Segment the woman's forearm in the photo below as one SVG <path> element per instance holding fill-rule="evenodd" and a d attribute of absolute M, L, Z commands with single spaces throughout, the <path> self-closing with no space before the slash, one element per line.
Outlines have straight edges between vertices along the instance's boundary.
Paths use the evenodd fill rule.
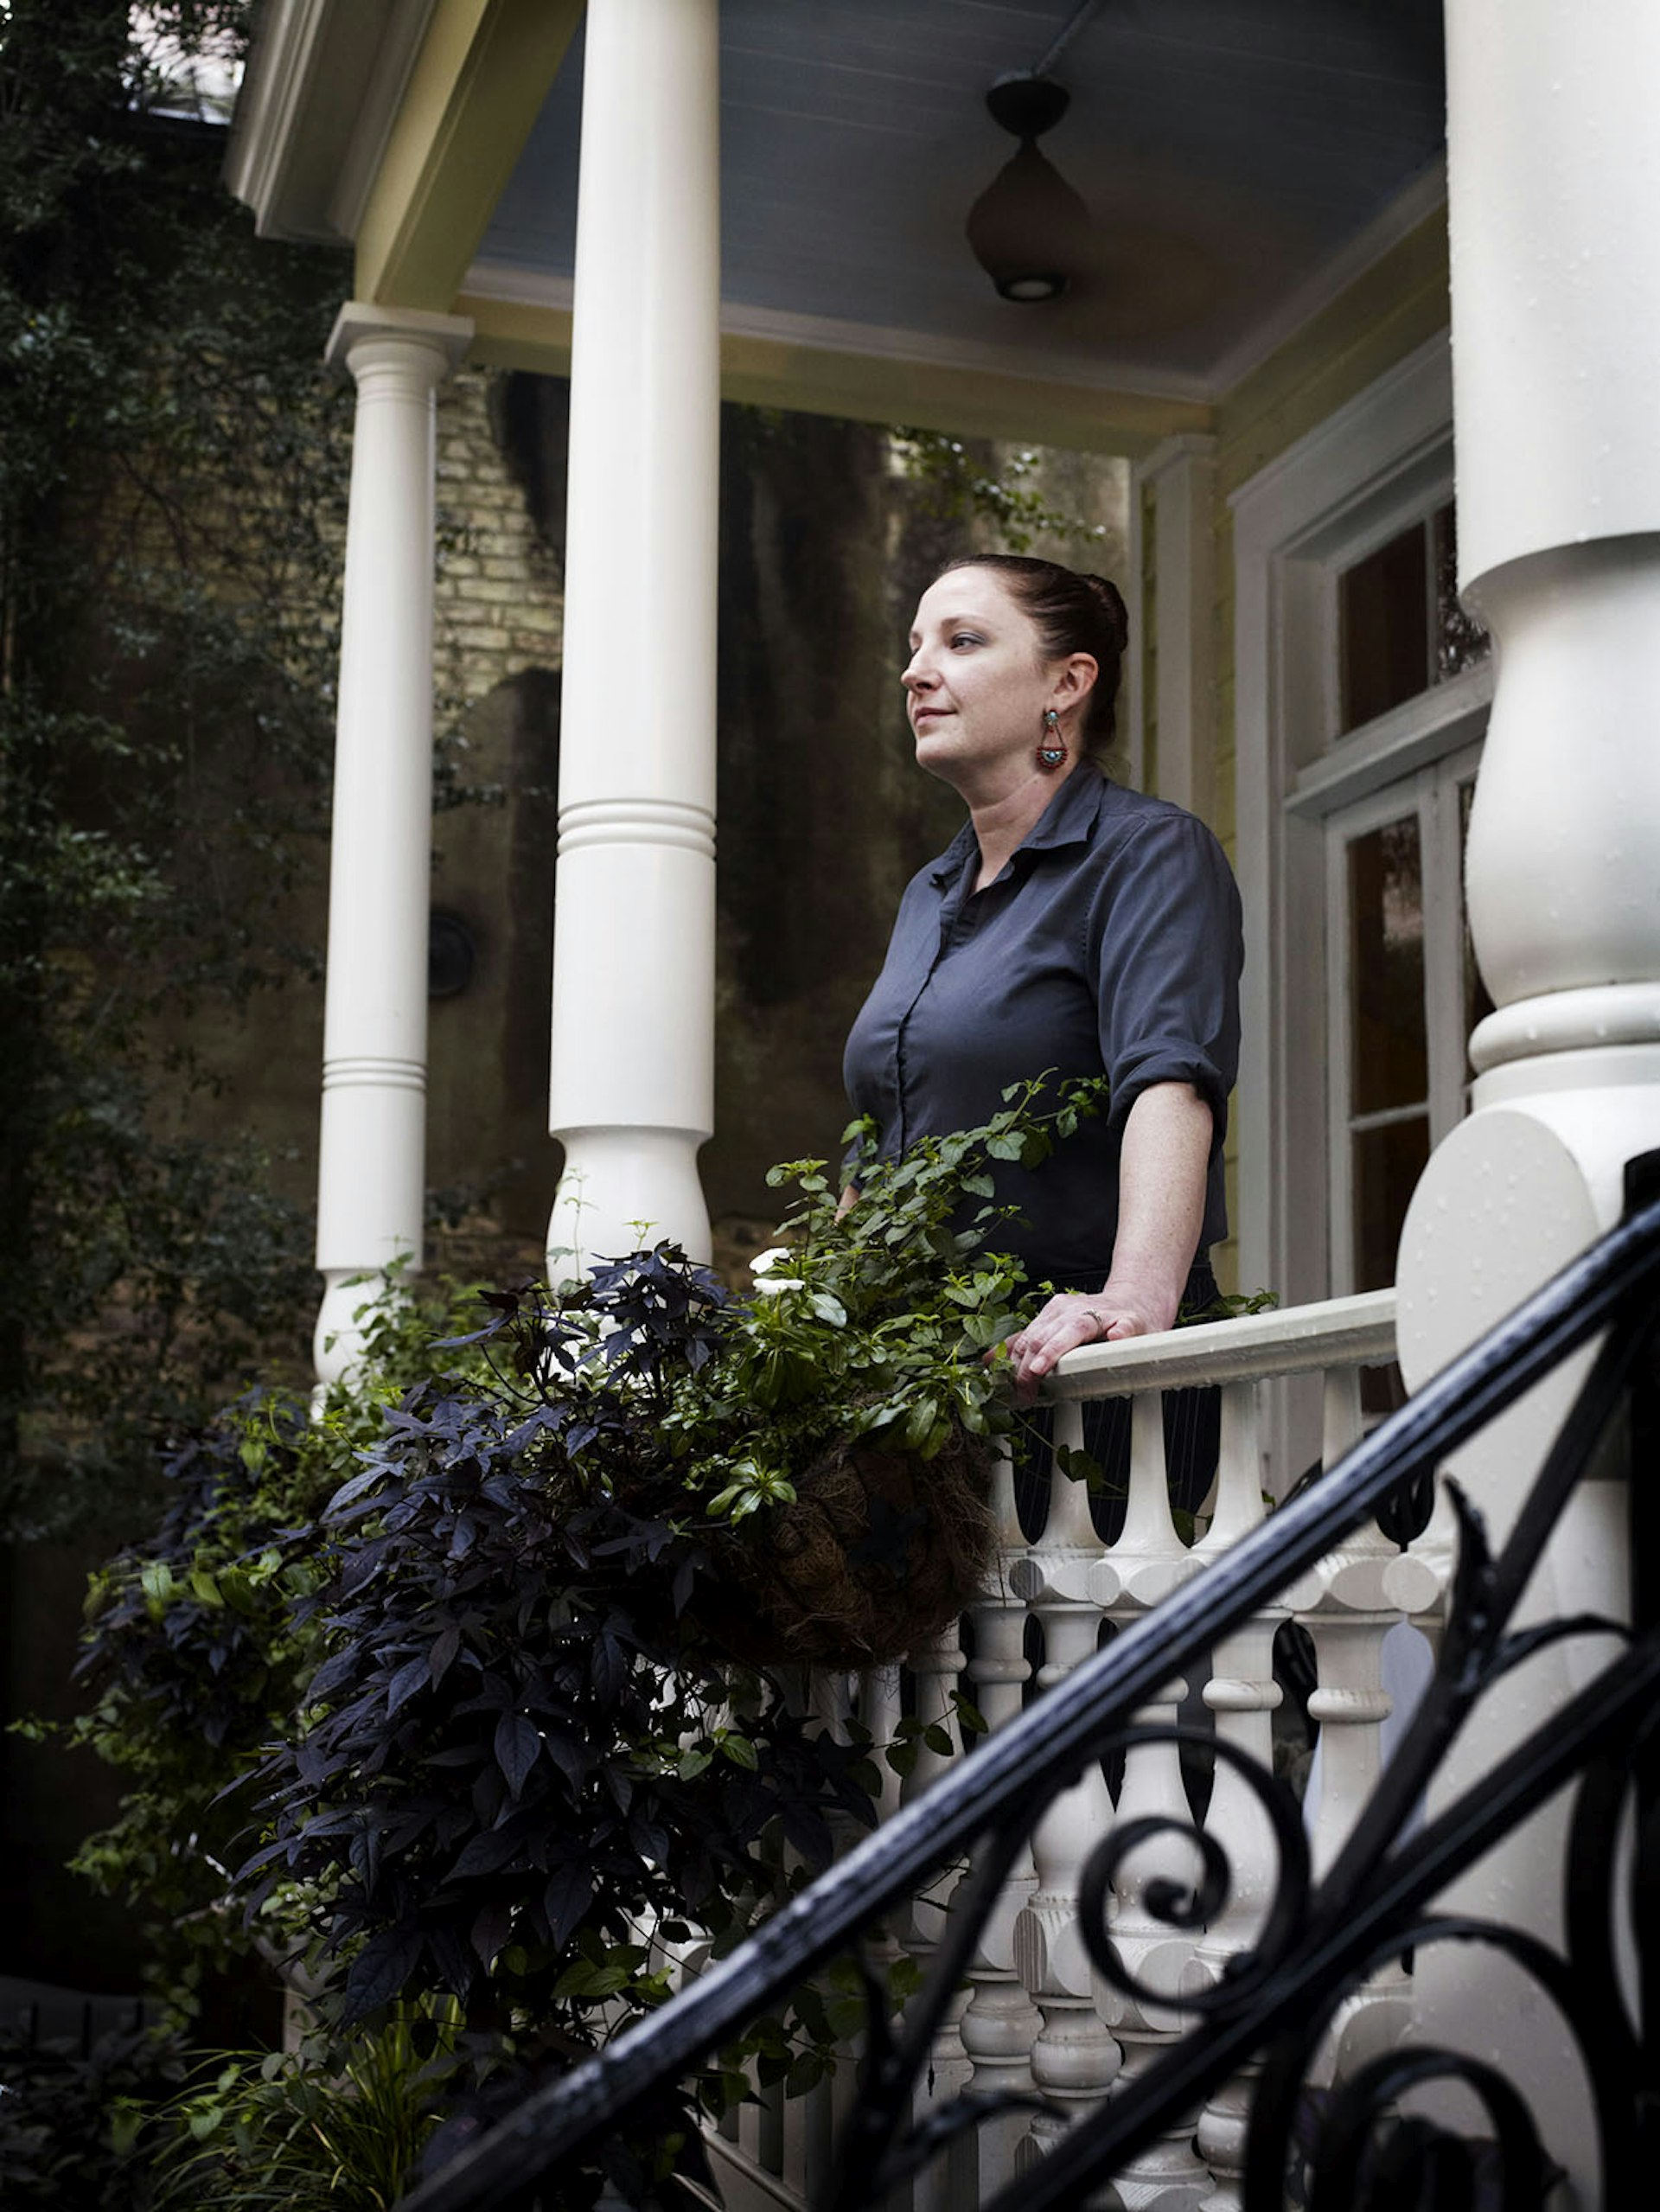
<path fill-rule="evenodd" d="M 1135 1099 L 1127 1119 L 1120 1153 L 1118 1224 L 1108 1279 L 1098 1301 L 1104 1307 L 1125 1307 L 1122 1320 L 1139 1319 L 1140 1326 L 1102 1332 L 1127 1335 L 1167 1328 L 1175 1320 L 1184 1283 L 1195 1256 L 1203 1225 L 1213 1121 L 1210 1109 L 1189 1083 L 1168 1082 L 1151 1086 Z"/>
<path fill-rule="evenodd" d="M 1155 1084 L 1135 1098 L 1126 1122 L 1120 1162 L 1119 1218 L 1108 1279 L 1098 1293 L 1057 1293 L 1008 1344 L 1018 1395 L 1027 1400 L 1063 1356 L 1082 1345 L 1153 1333 L 1172 1327 L 1202 1231 L 1213 1121 L 1210 1107 L 1186 1082 Z"/>

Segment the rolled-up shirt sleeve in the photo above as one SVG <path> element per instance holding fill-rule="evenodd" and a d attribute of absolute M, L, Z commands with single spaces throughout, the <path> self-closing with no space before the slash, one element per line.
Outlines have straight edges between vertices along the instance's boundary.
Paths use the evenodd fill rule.
<path fill-rule="evenodd" d="M 1237 988 L 1243 959 L 1239 892 L 1215 836 L 1197 818 L 1172 812 L 1147 819 L 1115 849 L 1098 885 L 1089 918 L 1102 1061 L 1110 1082 L 1110 1120 L 1120 1129 L 1137 1096 L 1156 1084 L 1189 1083 L 1212 1109 L 1219 1140 L 1237 1071 L 1240 1035 Z"/>

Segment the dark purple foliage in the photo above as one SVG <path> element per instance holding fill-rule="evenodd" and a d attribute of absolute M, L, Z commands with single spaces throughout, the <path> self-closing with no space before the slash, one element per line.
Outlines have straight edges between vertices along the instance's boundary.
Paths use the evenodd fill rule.
<path fill-rule="evenodd" d="M 754 1848 L 769 1837 L 818 1866 L 831 1849 L 827 1812 L 871 1819 L 857 1749 L 831 1743 L 788 1711 L 776 1684 L 725 1664 L 696 1628 L 695 1592 L 713 1565 L 662 1425 L 675 1378 L 706 1364 L 720 1340 L 724 1294 L 713 1278 L 661 1246 L 605 1269 L 560 1301 L 536 1290 L 494 1296 L 491 1324 L 464 1341 L 488 1346 L 495 1379 L 434 1382 L 410 1392 L 362 1469 L 331 1499 L 322 1522 L 329 1576 L 310 1606 L 324 1657 L 307 1690 L 308 1723 L 266 1763 L 273 1839 L 243 1870 L 252 1910 L 285 1876 L 322 1878 L 327 1944 L 349 1956 L 343 2014 L 358 2018 L 396 1999 L 451 1991 L 481 2027 L 527 2017 L 569 2049 L 592 2041 L 597 2005 L 654 1999 L 647 1941 L 654 1927 L 693 1919 L 719 1939 L 769 1887 L 782 1891 L 784 1851 Z"/>

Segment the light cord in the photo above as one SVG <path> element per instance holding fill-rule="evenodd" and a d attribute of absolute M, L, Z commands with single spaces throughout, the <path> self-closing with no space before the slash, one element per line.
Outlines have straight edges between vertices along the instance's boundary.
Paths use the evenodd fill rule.
<path fill-rule="evenodd" d="M 1076 37 L 1098 12 L 1104 0 L 1085 0 L 1059 33 L 1031 73 L 1035 77 L 1046 77 Z"/>

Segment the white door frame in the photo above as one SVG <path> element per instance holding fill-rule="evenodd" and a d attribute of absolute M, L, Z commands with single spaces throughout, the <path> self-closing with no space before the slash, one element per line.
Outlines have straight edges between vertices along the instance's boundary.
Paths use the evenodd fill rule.
<path fill-rule="evenodd" d="M 1291 1187 L 1286 1169 L 1294 1158 L 1325 1157 L 1323 1103 L 1308 1127 L 1308 1074 L 1323 1067 L 1324 1002 L 1318 968 L 1324 900 L 1324 838 L 1313 816 L 1326 810 L 1314 796 L 1329 776 L 1325 750 L 1338 722 L 1334 577 L 1452 489 L 1452 389 L 1448 342 L 1442 333 L 1317 427 L 1232 495 L 1235 584 L 1236 868 L 1245 908 L 1244 1041 L 1238 1103 L 1240 1281 L 1271 1284 L 1287 1302 L 1325 1295 L 1325 1239 Z M 1382 759 L 1374 770 L 1376 783 L 1393 780 L 1404 764 Z"/>
<path fill-rule="evenodd" d="M 1243 1047 L 1237 1104 L 1240 1282 L 1273 1287 L 1286 1304 L 1329 1295 L 1325 1177 L 1306 1172 L 1328 1158 L 1323 956 L 1325 840 L 1320 815 L 1403 772 L 1427 717 L 1384 717 L 1336 758 L 1326 751 L 1339 723 L 1336 576 L 1452 492 L 1452 380 L 1448 336 L 1440 332 L 1307 434 L 1233 494 L 1237 871 L 1245 911 L 1246 962 L 1242 989 Z M 1481 670 L 1440 688 L 1428 718 L 1433 723 L 1484 711 L 1491 680 Z M 1277 1485 L 1300 1463 L 1282 1408 L 1268 1422 L 1269 1480 Z"/>

